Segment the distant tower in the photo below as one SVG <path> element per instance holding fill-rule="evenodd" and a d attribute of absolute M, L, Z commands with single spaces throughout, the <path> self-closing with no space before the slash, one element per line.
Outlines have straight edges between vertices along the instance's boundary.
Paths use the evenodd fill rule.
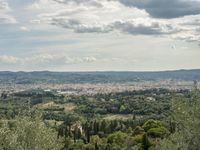
<path fill-rule="evenodd" d="M 194 91 L 198 90 L 198 82 L 195 80 L 193 84 L 193 90 L 196 90 Z"/>

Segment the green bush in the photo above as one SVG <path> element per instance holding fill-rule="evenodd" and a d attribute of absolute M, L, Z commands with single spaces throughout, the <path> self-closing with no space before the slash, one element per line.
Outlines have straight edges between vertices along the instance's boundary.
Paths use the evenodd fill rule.
<path fill-rule="evenodd" d="M 143 138 L 143 134 L 138 134 L 140 135 L 137 135 L 133 137 L 134 141 L 136 141 L 138 143 L 142 143 Z"/>
<path fill-rule="evenodd" d="M 148 133 L 148 135 L 154 138 L 163 138 L 170 133 L 169 132 L 165 127 L 160 127 L 158 128 L 153 128 L 149 129 L 147 133 Z"/>
<path fill-rule="evenodd" d="M 108 137 L 108 143 L 123 143 L 125 139 L 126 139 L 128 135 L 127 134 L 120 131 L 116 132 L 112 134 L 111 133 Z"/>
<path fill-rule="evenodd" d="M 133 132 L 135 136 L 136 135 L 144 133 L 144 129 L 142 127 L 138 126 L 137 125 Z"/>
<path fill-rule="evenodd" d="M 146 121 L 142 127 L 146 132 L 150 129 L 155 128 L 157 128 L 164 127 L 163 123 L 160 121 L 151 119 L 147 121 L 147 123 Z"/>

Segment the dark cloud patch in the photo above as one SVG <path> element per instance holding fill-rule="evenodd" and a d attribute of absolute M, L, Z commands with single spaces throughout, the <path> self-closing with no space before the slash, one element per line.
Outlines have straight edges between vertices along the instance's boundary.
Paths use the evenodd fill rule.
<path fill-rule="evenodd" d="M 163 23 L 156 21 L 151 21 L 153 22 L 146 21 L 145 23 L 145 19 L 143 23 L 141 21 L 139 22 L 133 20 L 131 21 L 117 21 L 113 23 L 113 28 L 121 31 L 124 32 L 134 35 L 167 35 L 177 33 L 181 30 L 174 27 L 173 26 L 173 25 L 167 23 Z"/>
<path fill-rule="evenodd" d="M 92 26 L 83 25 L 79 26 L 79 27 L 75 29 L 75 32 L 82 33 L 107 33 L 113 30 L 112 29 L 110 26 Z"/>
<path fill-rule="evenodd" d="M 81 24 L 78 20 L 74 19 L 70 19 L 58 18 L 52 18 L 52 23 L 50 24 L 54 25 L 58 25 L 61 26 L 65 28 L 75 28 Z"/>
<path fill-rule="evenodd" d="M 159 27 L 159 25 L 155 23 L 156 24 L 148 25 L 149 26 L 142 24 L 140 24 L 136 25 L 130 22 L 122 22 L 118 21 L 113 24 L 114 28 L 118 29 L 124 32 L 134 35 L 154 35 L 163 34 L 163 33 Z"/>
<path fill-rule="evenodd" d="M 57 18 L 53 18 L 51 24 L 55 25 L 68 29 L 75 31 L 73 32 L 82 33 L 107 33 L 116 30 L 134 35 L 152 35 L 171 34 L 177 32 L 179 31 L 169 24 L 162 24 L 158 22 L 146 23 L 138 23 L 137 20 L 127 21 L 115 21 L 108 24 L 85 24 L 81 22 L 78 20 L 73 19 Z"/>
<path fill-rule="evenodd" d="M 52 24 L 55 25 L 60 26 L 64 28 L 71 29 L 75 32 L 80 33 L 107 33 L 111 31 L 112 31 L 112 27 L 108 25 L 88 25 L 84 24 L 77 20 L 73 19 L 67 19 L 59 18 L 56 18 L 52 19 Z"/>
<path fill-rule="evenodd" d="M 140 9 L 145 9 L 152 17 L 159 18 L 165 18 L 167 19 L 180 17 L 190 15 L 195 15 L 200 14 L 200 1 L 179 0 L 119 0 L 121 3 L 129 7 L 136 7 Z"/>

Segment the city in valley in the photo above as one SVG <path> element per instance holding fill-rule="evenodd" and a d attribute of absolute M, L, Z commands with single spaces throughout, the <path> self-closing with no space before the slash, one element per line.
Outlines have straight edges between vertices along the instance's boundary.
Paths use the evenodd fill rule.
<path fill-rule="evenodd" d="M 100 93 L 110 93 L 117 92 L 145 90 L 148 89 L 156 89 L 165 88 L 171 90 L 179 90 L 183 89 L 192 90 L 194 82 L 192 81 L 186 81 L 172 80 L 168 79 L 170 80 L 147 81 L 130 82 L 124 83 L 95 83 L 97 84 L 92 83 L 88 83 L 78 84 L 79 83 L 73 84 L 63 84 L 59 83 L 51 84 L 53 83 L 35 84 L 0 84 L 0 94 L 4 92 L 10 94 L 29 90 L 40 89 L 46 91 L 53 91 L 59 93 L 57 94 L 72 95 L 83 95 L 85 94 L 92 95 Z"/>
<path fill-rule="evenodd" d="M 51 91 L 55 92 L 59 94 L 70 95 L 92 95 L 100 93 L 104 94 L 128 91 L 134 91 L 152 89 L 160 89 L 160 88 L 172 90 L 193 90 L 194 82 L 199 79 L 200 70 L 178 70 L 176 71 L 154 72 L 61 72 L 63 73 L 55 72 L 0 72 L 0 93 L 10 93 L 10 94 L 24 91 L 40 89 L 46 91 Z M 187 74 L 187 76 L 184 75 Z"/>

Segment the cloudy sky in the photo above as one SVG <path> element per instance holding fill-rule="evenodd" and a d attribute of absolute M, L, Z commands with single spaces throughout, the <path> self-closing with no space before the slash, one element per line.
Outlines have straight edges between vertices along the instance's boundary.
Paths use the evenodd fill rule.
<path fill-rule="evenodd" d="M 162 70 L 189 69 L 200 68 L 200 0 L 0 0 L 0 70 L 24 71 L 41 70 L 64 71 L 90 71 L 119 70 L 139 71 L 140 70 Z"/>

